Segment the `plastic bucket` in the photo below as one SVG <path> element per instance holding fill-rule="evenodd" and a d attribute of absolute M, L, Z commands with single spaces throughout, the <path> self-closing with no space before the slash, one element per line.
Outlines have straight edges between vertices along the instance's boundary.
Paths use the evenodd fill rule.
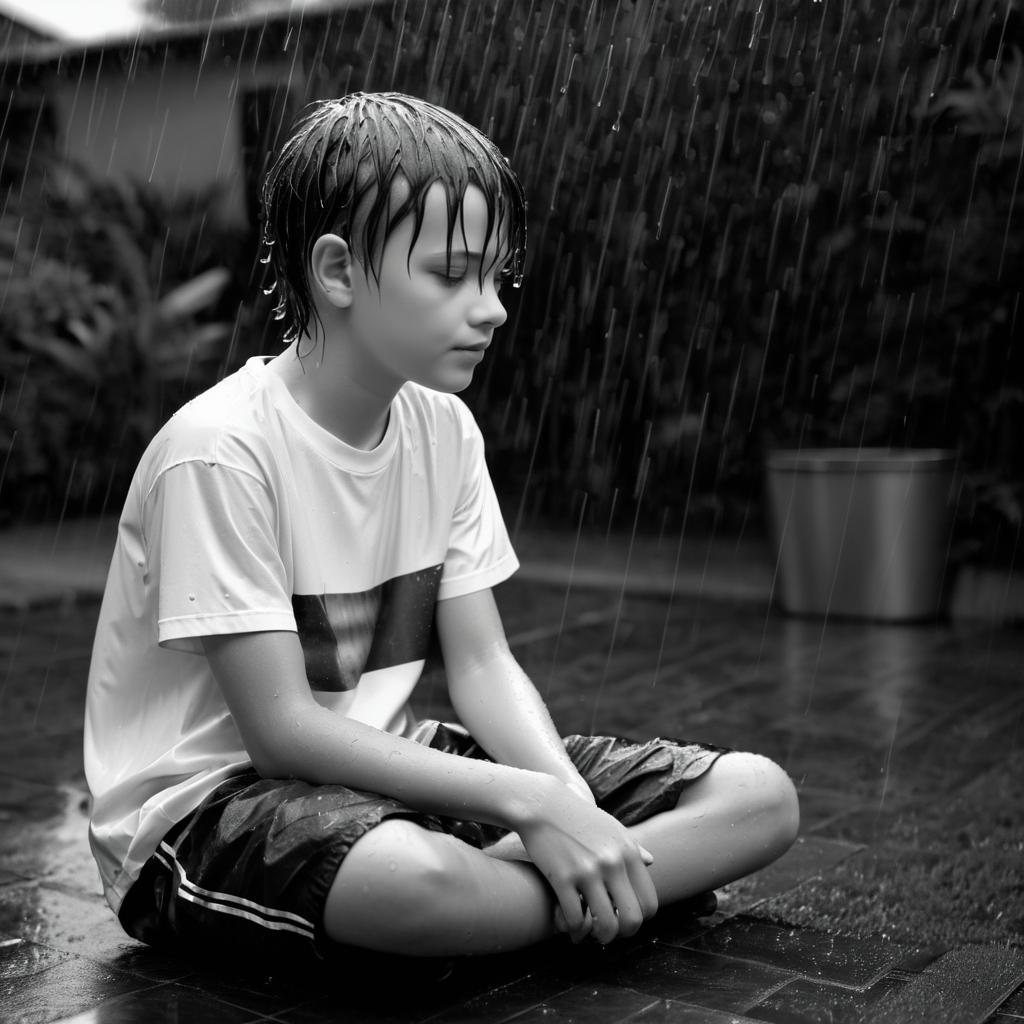
<path fill-rule="evenodd" d="M 836 448 L 769 452 L 765 463 L 770 532 L 778 558 L 777 596 L 784 610 L 797 615 L 839 616 L 880 620 L 922 620 L 936 617 L 942 609 L 955 494 L 956 454 L 944 449 Z"/>

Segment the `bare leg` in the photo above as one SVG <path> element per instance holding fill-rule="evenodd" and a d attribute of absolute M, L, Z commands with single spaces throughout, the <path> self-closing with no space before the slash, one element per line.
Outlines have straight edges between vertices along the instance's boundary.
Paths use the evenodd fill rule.
<path fill-rule="evenodd" d="M 785 853 L 795 840 L 799 825 L 799 808 L 794 786 L 783 770 L 771 760 L 752 753 L 731 752 L 718 759 L 709 771 L 683 791 L 675 808 L 646 820 L 630 829 L 640 843 L 655 856 L 650 871 L 661 905 L 707 892 L 763 868 Z M 512 833 L 487 851 L 490 856 L 511 860 L 529 860 L 518 836 Z"/>
<path fill-rule="evenodd" d="M 427 831 L 408 821 L 394 820 L 383 823 L 356 843 L 343 864 L 328 895 L 324 918 L 328 936 L 334 940 L 379 950 L 425 956 L 480 954 L 518 948 L 554 935 L 554 899 L 547 885 L 533 867 L 521 861 L 525 854 L 516 836 L 484 853 L 452 837 Z M 706 775 L 685 790 L 675 809 L 652 818 L 631 830 L 655 858 L 650 871 L 662 904 L 713 889 L 768 865 L 794 842 L 799 820 L 795 791 L 786 774 L 771 761 L 753 754 L 730 753 L 720 758 Z"/>
<path fill-rule="evenodd" d="M 767 866 L 785 852 L 795 840 L 800 823 L 796 791 L 785 772 L 773 762 L 756 754 L 730 753 L 722 756 L 705 775 L 684 791 L 675 809 L 655 816 L 631 829 L 637 840 L 655 856 L 649 869 L 662 904 L 712 890 Z"/>
<path fill-rule="evenodd" d="M 377 950 L 417 956 L 463 955 L 496 952 L 528 946 L 554 934 L 554 896 L 538 872 L 530 864 L 496 859 L 454 837 L 428 831 L 409 821 L 389 819 L 356 842 L 343 863 L 328 894 L 325 910 L 325 928 L 331 940 Z"/>

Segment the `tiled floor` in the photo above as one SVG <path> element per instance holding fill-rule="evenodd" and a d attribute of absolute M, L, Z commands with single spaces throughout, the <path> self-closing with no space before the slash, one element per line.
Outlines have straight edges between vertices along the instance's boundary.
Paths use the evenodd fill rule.
<path fill-rule="evenodd" d="M 82 705 L 95 604 L 5 613 L 0 621 L 0 1021 L 161 1022 L 413 1022 L 701 1022 L 1001 1022 L 1024 1020 L 1024 956 L 1020 949 L 900 943 L 774 925 L 749 913 L 757 903 L 835 867 L 871 843 L 880 820 L 914 806 L 941 785 L 948 793 L 999 762 L 1020 739 L 1024 697 L 1019 685 L 1024 634 L 982 626 L 884 627 L 794 620 L 742 606 L 633 597 L 602 589 L 573 589 L 510 583 L 499 594 L 510 639 L 564 732 L 593 730 L 640 735 L 677 734 L 763 752 L 784 764 L 801 788 L 804 834 L 791 852 L 773 867 L 720 893 L 720 912 L 703 921 L 667 909 L 638 937 L 602 950 L 557 943 L 518 955 L 444 964 L 364 958 L 299 970 L 275 965 L 227 966 L 150 951 L 124 936 L 101 900 L 85 837 L 87 802 L 81 764 Z M 421 712 L 444 717 L 447 705 L 438 676 L 423 683 Z M 943 737 L 979 738 L 952 759 Z"/>

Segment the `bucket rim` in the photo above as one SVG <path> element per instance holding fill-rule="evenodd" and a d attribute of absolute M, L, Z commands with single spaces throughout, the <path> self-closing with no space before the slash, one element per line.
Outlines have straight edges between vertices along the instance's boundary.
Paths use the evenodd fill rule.
<path fill-rule="evenodd" d="M 766 454 L 766 468 L 799 472 L 844 472 L 848 473 L 906 471 L 920 472 L 948 470 L 956 466 L 957 454 L 955 450 L 939 448 L 895 448 L 860 446 L 794 449 L 771 449 Z"/>

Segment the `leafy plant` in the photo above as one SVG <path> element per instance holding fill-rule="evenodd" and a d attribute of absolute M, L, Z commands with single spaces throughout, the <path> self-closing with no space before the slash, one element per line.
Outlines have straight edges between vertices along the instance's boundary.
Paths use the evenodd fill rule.
<path fill-rule="evenodd" d="M 140 187 L 97 182 L 78 167 L 62 161 L 49 167 L 47 192 L 8 206 L 0 219 L 0 266 L 7 283 L 0 300 L 0 446 L 6 453 L 0 484 L 0 516 L 7 518 L 99 509 L 119 503 L 140 452 L 172 408 L 215 380 L 233 332 L 222 305 L 231 287 L 231 273 L 206 256 L 207 266 L 194 274 L 183 254 L 202 250 L 195 213 L 210 211 L 216 197 L 192 197 L 172 204 Z"/>

